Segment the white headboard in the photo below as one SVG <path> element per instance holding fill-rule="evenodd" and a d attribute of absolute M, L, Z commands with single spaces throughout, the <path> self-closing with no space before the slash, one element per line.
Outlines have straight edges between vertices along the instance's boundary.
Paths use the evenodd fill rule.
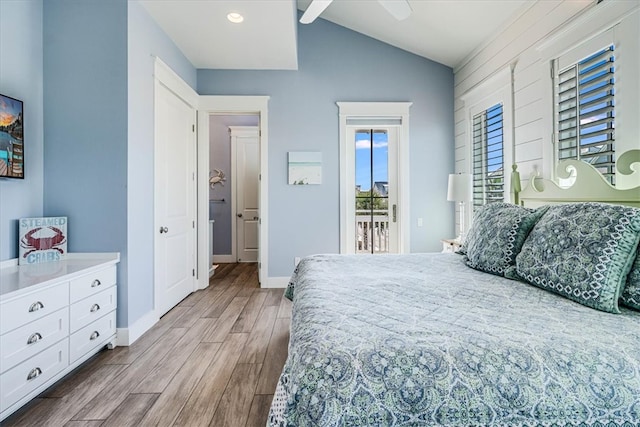
<path fill-rule="evenodd" d="M 566 160 L 559 163 L 557 167 L 557 176 L 561 179 L 567 179 L 575 175 L 575 181 L 569 188 L 562 188 L 555 182 L 535 176 L 531 177 L 527 185 L 519 195 L 522 205 L 527 207 L 534 208 L 542 205 L 551 204 L 594 201 L 640 207 L 640 167 L 632 168 L 632 164 L 640 166 L 640 150 L 631 150 L 618 158 L 618 170 L 632 177 L 630 182 L 638 182 L 638 186 L 628 189 L 619 189 L 612 187 L 596 169 L 586 162 L 575 160 Z"/>

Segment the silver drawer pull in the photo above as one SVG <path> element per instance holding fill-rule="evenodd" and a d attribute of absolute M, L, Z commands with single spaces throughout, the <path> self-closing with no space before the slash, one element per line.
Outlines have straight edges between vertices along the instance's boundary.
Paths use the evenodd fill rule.
<path fill-rule="evenodd" d="M 28 310 L 30 312 L 34 312 L 44 308 L 44 304 L 42 302 L 38 301 L 32 304 L 31 305 Z"/>
<path fill-rule="evenodd" d="M 34 333 L 29 337 L 27 341 L 27 345 L 29 345 L 37 343 L 43 337 L 37 332 L 35 333 Z"/>
<path fill-rule="evenodd" d="M 97 304 L 93 304 L 93 305 L 90 310 L 90 312 L 93 312 L 91 313 L 98 311 L 100 308 L 101 307 Z"/>
<path fill-rule="evenodd" d="M 30 371 L 27 377 L 27 381 L 33 380 L 42 374 L 42 371 L 38 366 Z"/>
<path fill-rule="evenodd" d="M 91 285 L 92 289 L 94 287 L 96 287 L 101 285 L 101 281 L 99 279 L 95 279 L 92 283 Z"/>
<path fill-rule="evenodd" d="M 90 340 L 94 340 L 98 338 L 100 335 L 98 331 L 95 331 L 91 334 L 90 339 Z"/>

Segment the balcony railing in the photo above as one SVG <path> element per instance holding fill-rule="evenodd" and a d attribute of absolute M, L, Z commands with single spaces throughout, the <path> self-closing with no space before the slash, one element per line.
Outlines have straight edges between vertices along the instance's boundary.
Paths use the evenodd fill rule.
<path fill-rule="evenodd" d="M 356 253 L 385 253 L 389 252 L 389 219 L 387 210 L 374 210 L 371 216 L 371 211 L 363 210 L 356 210 Z"/>

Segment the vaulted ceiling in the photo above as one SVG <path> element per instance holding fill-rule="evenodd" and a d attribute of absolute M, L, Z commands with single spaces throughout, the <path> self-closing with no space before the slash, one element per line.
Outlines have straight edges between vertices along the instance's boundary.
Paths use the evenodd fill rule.
<path fill-rule="evenodd" d="M 225 69 L 297 69 L 297 29 L 298 23 L 297 9 L 305 10 L 312 0 L 204 0 L 143 0 L 142 4 L 196 68 Z M 413 11 L 407 20 L 397 21 L 375 0 L 334 0 L 319 17 L 415 54 L 452 67 L 458 65 L 477 48 L 490 41 L 501 28 L 532 5 L 532 0 L 408 0 Z M 227 17 L 229 12 L 238 12 L 245 18 L 241 24 L 230 23 Z"/>

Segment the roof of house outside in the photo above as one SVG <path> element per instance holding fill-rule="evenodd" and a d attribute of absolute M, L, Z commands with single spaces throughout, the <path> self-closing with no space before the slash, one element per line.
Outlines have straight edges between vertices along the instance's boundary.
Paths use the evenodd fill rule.
<path fill-rule="evenodd" d="M 388 195 L 388 182 L 386 181 L 376 181 L 375 183 L 374 181 L 373 191 L 380 196 L 385 197 Z"/>

